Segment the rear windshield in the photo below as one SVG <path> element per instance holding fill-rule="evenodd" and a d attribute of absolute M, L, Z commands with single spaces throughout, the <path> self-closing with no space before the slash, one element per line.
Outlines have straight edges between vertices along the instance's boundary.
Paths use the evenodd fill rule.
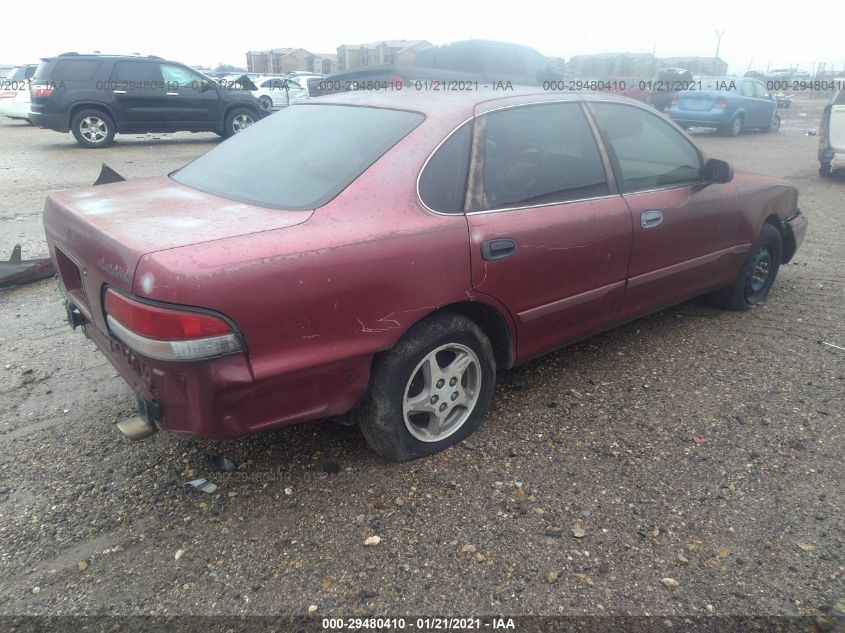
<path fill-rule="evenodd" d="M 402 138 L 424 120 L 420 113 L 377 108 L 319 104 L 304 104 L 289 107 L 261 121 L 216 147 L 172 175 L 173 179 L 190 187 L 225 198 L 266 207 L 299 210 L 313 209 L 329 202 Z"/>

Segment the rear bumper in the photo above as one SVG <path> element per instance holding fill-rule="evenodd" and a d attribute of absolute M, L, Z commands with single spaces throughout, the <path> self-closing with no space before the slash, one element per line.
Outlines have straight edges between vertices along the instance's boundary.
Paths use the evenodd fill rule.
<path fill-rule="evenodd" d="M 67 116 L 63 114 L 47 114 L 34 112 L 30 112 L 29 117 L 30 121 L 39 127 L 66 133 L 70 130 L 69 122 Z"/>
<path fill-rule="evenodd" d="M 29 101 L 23 101 L 13 98 L 9 98 L 0 100 L 0 115 L 16 119 L 28 119 L 30 115 L 30 105 Z"/>
<path fill-rule="evenodd" d="M 833 151 L 829 161 L 831 170 L 845 169 L 845 151 Z"/>
<path fill-rule="evenodd" d="M 712 127 L 718 127 L 725 126 L 730 124 L 730 119 L 724 109 L 716 109 L 703 111 L 691 110 L 684 110 L 673 108 L 669 112 L 670 119 L 678 123 L 683 123 L 691 126 Z"/>
<path fill-rule="evenodd" d="M 242 353 L 197 362 L 177 362 L 157 361 L 141 357 L 120 341 L 104 333 L 81 315 L 71 318 L 74 313 L 71 305 L 69 320 L 72 325 L 82 325 L 83 332 L 103 353 L 140 400 L 156 410 L 155 420 L 149 420 L 157 429 L 219 439 L 230 438 L 269 429 L 346 413 L 354 407 L 366 388 L 369 378 L 370 356 L 319 366 L 303 371 L 274 376 L 260 381 L 255 379 L 248 357 Z"/>

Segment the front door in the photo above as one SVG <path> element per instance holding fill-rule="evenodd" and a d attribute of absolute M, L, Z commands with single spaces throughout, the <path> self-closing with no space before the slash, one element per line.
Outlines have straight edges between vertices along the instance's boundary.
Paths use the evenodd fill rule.
<path fill-rule="evenodd" d="M 220 109 L 219 87 L 198 73 L 178 64 L 160 63 L 160 70 L 164 86 L 166 101 L 166 121 L 169 129 L 178 130 L 213 130 L 219 127 L 222 116 Z"/>
<path fill-rule="evenodd" d="M 730 184 L 705 183 L 702 179 L 702 157 L 697 149 L 684 135 L 657 113 L 637 106 L 621 103 L 595 102 L 592 107 L 605 139 L 624 199 L 630 209 L 633 231 L 633 239 L 626 292 L 619 315 L 622 321 L 695 296 L 730 282 L 737 263 L 750 245 L 736 244 L 741 228 L 740 199 Z"/>
<path fill-rule="evenodd" d="M 502 108 L 477 115 L 467 212 L 470 237 L 472 277 L 475 290 L 493 297 L 508 308 L 517 325 L 517 355 L 521 361 L 612 324 L 624 291 L 631 240 L 631 218 L 626 204 L 616 189 L 583 106 L 576 97 L 563 97 L 563 101 Z"/>

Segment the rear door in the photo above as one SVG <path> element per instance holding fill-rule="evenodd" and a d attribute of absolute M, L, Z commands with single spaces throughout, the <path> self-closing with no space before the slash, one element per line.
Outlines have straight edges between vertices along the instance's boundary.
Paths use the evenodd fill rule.
<path fill-rule="evenodd" d="M 754 80 L 753 84 L 754 98 L 758 105 L 760 114 L 760 118 L 759 127 L 768 127 L 773 120 L 775 112 L 777 108 L 777 104 L 763 83 Z"/>
<path fill-rule="evenodd" d="M 169 130 L 216 130 L 222 117 L 220 99 L 217 86 L 199 73 L 179 64 L 169 63 L 159 63 L 160 73 L 162 78 L 166 102 L 165 121 Z"/>
<path fill-rule="evenodd" d="M 152 130 L 161 129 L 165 119 L 165 96 L 160 75 L 156 62 L 144 60 L 116 61 L 112 68 L 107 88 L 111 90 L 114 100 L 115 122 L 119 130 Z"/>
<path fill-rule="evenodd" d="M 506 107 L 477 114 L 467 212 L 469 226 L 473 285 L 477 291 L 492 296 L 507 307 L 517 324 L 517 355 L 522 360 L 612 324 L 624 290 L 631 239 L 631 218 L 624 200 L 617 193 L 606 161 L 580 99 L 572 98 L 564 101 Z"/>
<path fill-rule="evenodd" d="M 745 119 L 743 127 L 748 128 L 754 128 L 762 126 L 765 116 L 763 100 L 759 98 L 755 92 L 755 82 L 748 80 L 742 80 L 740 87 L 740 94 L 742 98 L 743 106 L 745 113 Z"/>
<path fill-rule="evenodd" d="M 603 135 L 625 201 L 629 207 L 634 228 L 627 287 L 619 318 L 631 318 L 697 295 L 729 282 L 736 269 L 736 263 L 751 246 L 737 244 L 742 216 L 739 199 L 732 185 L 710 184 L 702 180 L 703 158 L 691 141 L 655 111 L 630 104 L 596 100 L 591 106 Z"/>

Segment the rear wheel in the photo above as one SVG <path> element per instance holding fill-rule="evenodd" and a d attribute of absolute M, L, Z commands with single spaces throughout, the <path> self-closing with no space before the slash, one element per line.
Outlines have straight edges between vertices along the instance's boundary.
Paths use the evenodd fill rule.
<path fill-rule="evenodd" d="M 101 110 L 93 109 L 83 109 L 76 113 L 71 122 L 71 130 L 77 142 L 85 148 L 100 148 L 107 147 L 113 144 L 115 132 L 115 126 L 110 116 Z"/>
<path fill-rule="evenodd" d="M 711 297 L 714 304 L 719 307 L 732 310 L 746 310 L 765 301 L 778 273 L 783 251 L 782 238 L 779 229 L 768 223 L 764 223 L 759 235 L 739 273 L 731 285 L 714 293 Z"/>
<path fill-rule="evenodd" d="M 773 119 L 771 123 L 765 130 L 767 132 L 771 132 L 773 133 L 778 131 L 780 127 L 781 123 L 781 119 L 779 114 L 775 113 Z"/>
<path fill-rule="evenodd" d="M 722 132 L 726 135 L 734 137 L 738 136 L 742 130 L 743 119 L 741 115 L 736 115 L 731 122 L 730 125 L 722 129 Z"/>
<path fill-rule="evenodd" d="M 374 362 L 370 387 L 356 415 L 365 439 L 377 453 L 389 460 L 404 461 L 433 454 L 461 441 L 477 428 L 486 413 L 493 395 L 495 379 L 494 355 L 489 339 L 473 321 L 454 313 L 441 313 L 424 320 L 408 331 L 392 349 L 379 356 Z"/>
<path fill-rule="evenodd" d="M 223 135 L 226 139 L 242 131 L 257 121 L 258 117 L 254 111 L 247 108 L 239 107 L 232 109 L 227 115 Z"/>
<path fill-rule="evenodd" d="M 267 111 L 271 110 L 273 103 L 271 98 L 267 95 L 262 95 L 258 100 L 262 108 Z"/>

